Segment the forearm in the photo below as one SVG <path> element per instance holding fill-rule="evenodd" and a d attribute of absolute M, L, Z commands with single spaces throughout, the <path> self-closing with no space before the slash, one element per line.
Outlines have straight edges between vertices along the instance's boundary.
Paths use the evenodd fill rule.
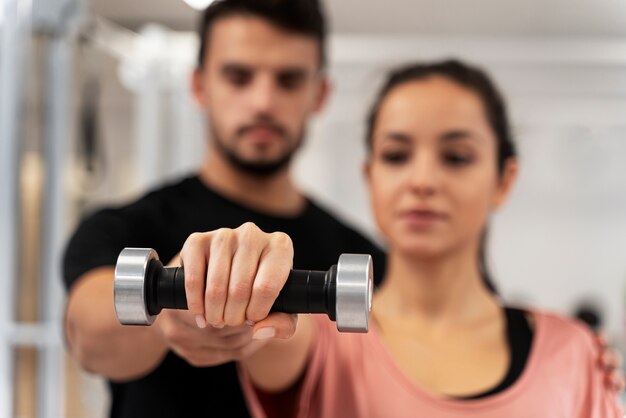
<path fill-rule="evenodd" d="M 278 339 L 273 339 L 252 355 L 242 360 L 241 363 L 248 373 L 254 385 L 260 389 L 269 392 L 279 392 L 288 388 L 305 372 L 315 335 L 314 322 L 309 315 L 301 315 L 298 320 L 297 330 L 292 338 L 286 340 Z"/>
<path fill-rule="evenodd" d="M 125 327 L 120 325 L 115 314 L 113 296 L 113 268 L 102 268 L 88 273 L 76 284 L 69 295 L 65 325 L 65 331 L 70 351 L 85 370 L 102 375 L 112 380 L 129 380 L 148 373 L 158 365 L 167 351 L 167 347 L 153 327 Z"/>

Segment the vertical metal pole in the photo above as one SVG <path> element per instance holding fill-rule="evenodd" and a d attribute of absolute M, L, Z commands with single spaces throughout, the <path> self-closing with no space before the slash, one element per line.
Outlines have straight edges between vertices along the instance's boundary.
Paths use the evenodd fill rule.
<path fill-rule="evenodd" d="M 63 416 L 65 393 L 62 341 L 63 291 L 61 284 L 61 275 L 60 262 L 66 234 L 67 195 L 64 176 L 69 150 L 69 140 L 72 136 L 70 112 L 72 107 L 70 102 L 72 63 L 72 50 L 68 37 L 61 35 L 50 37 L 48 45 L 44 141 L 46 178 L 45 182 L 44 197 L 43 241 L 41 259 L 40 303 L 42 315 L 41 320 L 45 330 L 46 343 L 40 354 L 38 389 L 38 418 L 52 418 Z"/>
<path fill-rule="evenodd" d="M 12 346 L 10 336 L 15 326 L 15 313 L 16 285 L 18 277 L 18 255 L 19 195 L 19 171 L 21 127 L 23 110 L 22 102 L 23 82 L 31 10 L 29 1 L 21 0 L 3 0 L 3 21 L 1 29 L 0 66 L 0 232 L 0 264 L 4 270 L 0 277 L 0 417 L 13 417 L 14 393 L 14 367 Z"/>
<path fill-rule="evenodd" d="M 149 60 L 143 64 L 147 66 L 145 77 L 139 81 L 135 94 L 135 127 L 136 143 L 135 164 L 139 190 L 145 190 L 150 187 L 154 187 L 162 178 L 160 167 L 162 160 L 163 134 L 162 123 L 162 96 L 159 73 L 159 63 L 154 60 Z"/>
<path fill-rule="evenodd" d="M 67 195 L 65 184 L 65 174 L 70 139 L 73 133 L 71 121 L 71 116 L 73 107 L 70 99 L 72 88 L 72 44 L 75 37 L 83 10 L 83 0 L 40 0 L 34 14 L 36 20 L 34 29 L 45 35 L 48 41 L 45 65 L 45 93 L 43 143 L 45 167 L 45 183 L 43 200 L 42 239 L 40 259 L 40 317 L 43 343 L 40 347 L 38 369 L 37 414 L 38 418 L 52 418 L 65 416 L 65 373 L 62 343 L 62 329 L 64 293 L 62 288 L 60 263 L 64 242 L 66 237 Z"/>
<path fill-rule="evenodd" d="M 182 87 L 174 88 L 171 97 L 170 111 L 173 121 L 169 139 L 170 141 L 174 158 L 172 162 L 173 166 L 173 172 L 177 175 L 187 174 L 198 167 L 202 162 L 202 157 L 205 152 L 206 142 L 204 134 L 202 133 L 199 112 L 194 106 L 189 96 L 188 90 L 184 86 L 188 85 L 188 80 L 182 78 L 176 82 Z"/>

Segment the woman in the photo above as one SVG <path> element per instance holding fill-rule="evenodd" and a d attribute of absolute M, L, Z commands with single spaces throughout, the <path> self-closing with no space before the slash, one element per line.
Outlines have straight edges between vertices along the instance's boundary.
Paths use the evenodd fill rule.
<path fill-rule="evenodd" d="M 338 334 L 328 319 L 303 315 L 292 338 L 284 341 L 266 338 L 290 336 L 291 316 L 267 313 L 291 267 L 292 250 L 287 236 L 263 233 L 249 224 L 233 231 L 199 234 L 185 244 L 181 256 L 185 266 L 203 272 L 210 248 L 206 292 L 201 282 L 202 274 L 186 288 L 191 309 L 216 326 L 252 321 L 259 350 L 241 361 L 241 375 L 249 404 L 255 416 L 264 416 L 258 393 L 288 391 L 297 402 L 297 417 L 564 417 L 622 417 L 615 395 L 603 385 L 603 375 L 597 366 L 598 350 L 589 331 L 574 321 L 536 310 L 521 310 L 503 306 L 490 280 L 482 259 L 485 233 L 490 215 L 506 201 L 517 175 L 517 162 L 503 101 L 486 74 L 454 60 L 440 63 L 404 67 L 392 73 L 373 107 L 368 123 L 366 176 L 377 223 L 388 244 L 388 265 L 384 284 L 375 294 L 369 334 Z"/>

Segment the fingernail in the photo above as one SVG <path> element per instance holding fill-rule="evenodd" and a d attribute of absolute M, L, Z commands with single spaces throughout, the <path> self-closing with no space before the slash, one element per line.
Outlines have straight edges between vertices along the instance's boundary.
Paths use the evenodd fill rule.
<path fill-rule="evenodd" d="M 197 315 L 195 318 L 196 323 L 199 328 L 204 329 L 207 325 L 207 323 L 205 319 L 202 315 Z"/>
<path fill-rule="evenodd" d="M 212 325 L 214 328 L 219 329 L 223 329 L 225 325 L 223 324 L 218 324 L 216 325 Z"/>
<path fill-rule="evenodd" d="M 255 322 L 250 320 L 247 320 L 246 322 L 246 326 L 247 325 L 251 327 L 255 325 Z"/>
<path fill-rule="evenodd" d="M 267 328 L 262 328 L 256 331 L 253 335 L 253 339 L 260 340 L 262 340 L 272 338 L 276 335 L 276 331 L 275 328 L 271 327 L 265 327 Z"/>

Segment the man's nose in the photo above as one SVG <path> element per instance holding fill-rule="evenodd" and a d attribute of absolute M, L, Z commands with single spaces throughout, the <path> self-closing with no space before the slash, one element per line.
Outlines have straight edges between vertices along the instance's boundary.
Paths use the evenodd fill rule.
<path fill-rule="evenodd" d="M 272 114 L 276 107 L 279 92 L 275 82 L 272 77 L 258 77 L 252 86 L 250 93 L 250 100 L 255 113 Z"/>

